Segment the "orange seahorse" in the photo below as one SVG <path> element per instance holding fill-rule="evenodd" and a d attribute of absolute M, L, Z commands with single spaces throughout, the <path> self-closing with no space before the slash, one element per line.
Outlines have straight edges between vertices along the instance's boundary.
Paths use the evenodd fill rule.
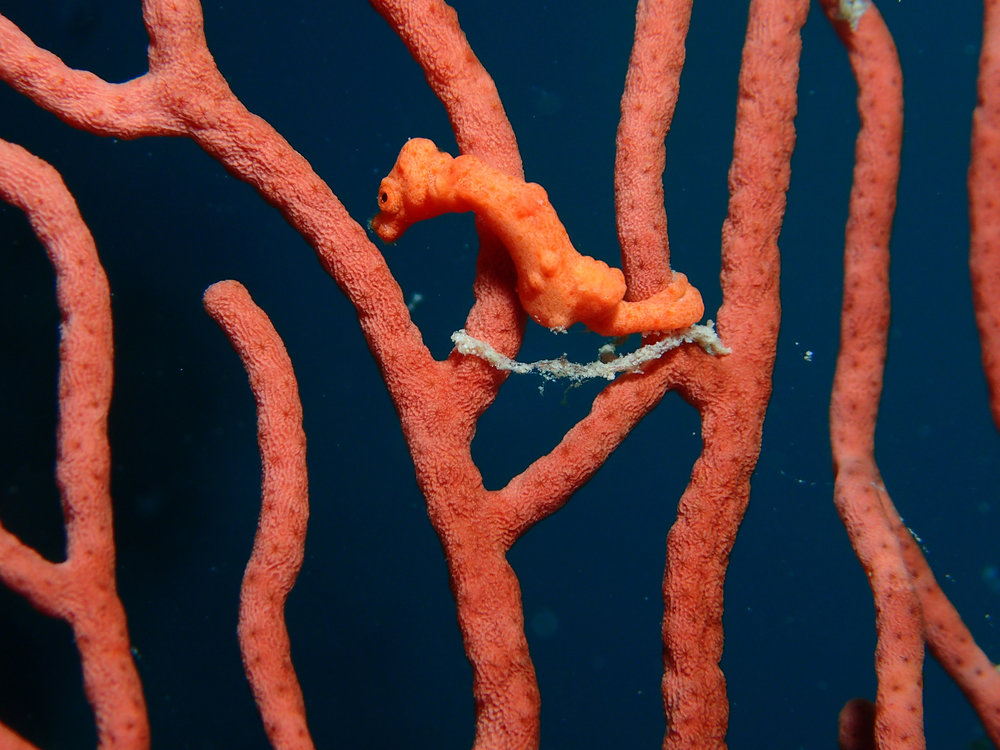
<path fill-rule="evenodd" d="M 371 227 L 384 242 L 395 242 L 412 223 L 448 212 L 472 211 L 498 236 L 510 254 L 518 274 L 517 292 L 524 310 L 541 325 L 554 329 L 565 329 L 579 321 L 600 335 L 610 336 L 667 331 L 685 328 L 699 320 L 705 310 L 700 294 L 682 273 L 673 272 L 670 285 L 649 298 L 632 302 L 624 300 L 626 288 L 623 272 L 576 250 L 541 185 L 521 181 L 491 167 L 472 155 L 453 157 L 438 150 L 432 141 L 416 137 L 405 144 L 391 172 L 381 182 L 378 194 L 379 213 L 371 220 Z"/>

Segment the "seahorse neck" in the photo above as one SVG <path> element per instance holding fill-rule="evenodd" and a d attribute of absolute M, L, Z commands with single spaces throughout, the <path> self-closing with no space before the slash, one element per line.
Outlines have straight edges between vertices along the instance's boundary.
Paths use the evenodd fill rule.
<path fill-rule="evenodd" d="M 452 161 L 447 179 L 438 181 L 439 197 L 450 206 L 450 210 L 458 212 L 473 211 L 479 218 L 491 223 L 500 220 L 510 202 L 517 199 L 519 189 L 523 189 L 524 183 L 511 177 L 473 157 L 459 156 Z"/>

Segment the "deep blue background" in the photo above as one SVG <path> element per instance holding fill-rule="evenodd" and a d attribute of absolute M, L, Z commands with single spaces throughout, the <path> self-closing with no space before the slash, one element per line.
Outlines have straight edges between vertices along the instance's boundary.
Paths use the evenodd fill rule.
<path fill-rule="evenodd" d="M 82 134 L 0 86 L 0 137 L 22 144 L 60 169 L 96 239 L 111 281 L 116 325 L 116 386 L 111 422 L 120 583 L 158 748 L 263 748 L 267 744 L 241 670 L 234 629 L 239 583 L 255 529 L 259 472 L 252 398 L 236 356 L 201 309 L 200 292 L 219 278 L 239 278 L 269 313 L 291 352 L 302 390 L 309 447 L 312 512 L 305 566 L 287 607 L 291 634 L 315 740 L 322 748 L 468 748 L 473 733 L 470 674 L 462 652 L 439 545 L 430 528 L 391 404 L 345 300 L 302 241 L 269 206 L 186 140 L 117 141 Z M 726 592 L 726 671 L 732 703 L 731 748 L 833 748 L 837 711 L 848 697 L 873 694 L 873 623 L 869 592 L 833 508 L 826 412 L 838 337 L 841 248 L 856 126 L 853 83 L 839 43 L 815 8 L 805 30 L 797 148 L 782 247 L 784 319 L 773 394 L 749 512 L 736 545 Z M 877 458 L 892 496 L 981 645 L 996 658 L 1000 645 L 994 614 L 1000 604 L 997 434 L 989 419 L 968 290 L 965 182 L 981 4 L 905 2 L 884 4 L 900 50 L 906 83 L 907 125 L 892 271 L 893 321 Z M 529 532 L 513 549 L 543 698 L 543 748 L 658 748 L 662 734 L 659 621 L 664 539 L 698 447 L 696 414 L 669 396 L 564 510 Z M 374 213 L 376 187 L 407 137 L 426 136 L 454 149 L 445 116 L 401 44 L 365 2 L 213 2 L 205 6 L 208 43 L 236 93 L 308 158 L 360 222 Z M 579 249 L 617 263 L 612 187 L 614 136 L 634 18 L 628 3 L 515 1 L 455 3 L 472 46 L 494 78 L 517 134 L 528 179 L 545 185 Z M 62 552 L 61 522 L 52 478 L 57 321 L 51 270 L 18 211 L 0 206 L 0 519 L 52 558 Z M 719 231 L 724 214 L 744 5 L 717 0 L 696 3 L 679 108 L 668 142 L 667 199 L 674 263 L 703 291 L 710 312 L 718 306 Z M 0 717 L 44 748 L 93 748 L 93 730 L 68 629 L 6 592 L 0 593 Z M 144 72 L 146 43 L 138 0 L 0 0 L 0 10 L 68 62 L 117 82 Z M 423 294 L 414 316 L 434 354 L 443 356 L 471 301 L 475 239 L 467 216 L 430 221 L 384 252 L 406 295 Z M 569 390 L 515 377 L 481 422 L 474 448 L 489 487 L 498 487 L 547 449 L 586 411 L 598 385 Z M 967 748 L 982 735 L 976 720 L 937 665 L 928 663 L 926 705 L 931 748 Z M 596 339 L 579 331 L 558 339 L 532 325 L 522 358 L 593 354 Z"/>

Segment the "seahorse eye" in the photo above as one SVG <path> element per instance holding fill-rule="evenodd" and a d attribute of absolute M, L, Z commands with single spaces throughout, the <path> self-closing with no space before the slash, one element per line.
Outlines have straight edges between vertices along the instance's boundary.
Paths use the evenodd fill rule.
<path fill-rule="evenodd" d="M 401 211 L 403 207 L 404 197 L 399 185 L 393 179 L 386 177 L 379 186 L 377 197 L 377 204 L 380 211 L 389 214 L 395 214 Z"/>

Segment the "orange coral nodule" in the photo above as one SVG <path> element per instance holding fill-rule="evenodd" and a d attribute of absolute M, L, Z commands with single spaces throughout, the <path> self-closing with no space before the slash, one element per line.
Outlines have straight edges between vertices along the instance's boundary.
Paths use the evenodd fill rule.
<path fill-rule="evenodd" d="M 464 155 L 455 158 L 438 150 L 433 141 L 417 138 L 406 142 L 391 172 L 381 182 L 378 195 L 379 213 L 371 220 L 371 227 L 383 241 L 394 242 L 415 222 L 449 212 L 472 211 L 505 244 L 517 270 L 517 292 L 524 310 L 541 325 L 562 330 L 579 321 L 600 335 L 615 336 L 682 329 L 700 320 L 704 310 L 700 294 L 681 273 L 673 273 L 670 285 L 648 299 L 624 302 L 626 287 L 623 273 L 600 260 L 578 253 L 541 186 L 519 180 L 489 166 L 474 156 Z"/>

